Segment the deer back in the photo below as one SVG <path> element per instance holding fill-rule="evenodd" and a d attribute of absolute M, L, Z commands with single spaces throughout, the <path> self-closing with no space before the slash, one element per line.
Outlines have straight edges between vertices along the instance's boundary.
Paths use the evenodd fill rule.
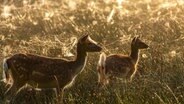
<path fill-rule="evenodd" d="M 119 55 L 111 55 L 107 57 L 106 60 L 105 64 L 106 74 L 108 74 L 123 77 L 121 76 L 126 76 L 131 70 L 132 72 L 136 69 L 135 68 L 134 64 L 132 60 L 129 56 Z"/>

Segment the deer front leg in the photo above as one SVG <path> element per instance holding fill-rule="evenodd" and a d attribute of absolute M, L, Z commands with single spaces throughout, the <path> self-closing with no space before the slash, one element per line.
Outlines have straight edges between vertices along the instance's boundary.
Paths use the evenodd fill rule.
<path fill-rule="evenodd" d="M 57 100 L 57 104 L 63 104 L 63 99 L 64 89 L 58 88 L 56 89 L 57 93 L 57 96 L 56 94 Z"/>
<path fill-rule="evenodd" d="M 126 82 L 132 82 L 132 80 L 136 72 L 136 68 L 134 66 L 133 69 L 132 67 L 128 73 L 127 72 L 126 78 Z"/>
<path fill-rule="evenodd" d="M 57 93 L 56 98 L 57 96 L 57 104 L 63 104 L 63 98 L 64 88 L 60 86 L 59 82 L 59 78 L 56 76 L 54 76 L 57 86 L 56 91 Z"/>

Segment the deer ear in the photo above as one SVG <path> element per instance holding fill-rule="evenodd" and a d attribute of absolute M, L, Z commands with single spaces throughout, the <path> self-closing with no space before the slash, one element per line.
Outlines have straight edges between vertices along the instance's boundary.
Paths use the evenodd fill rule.
<path fill-rule="evenodd" d="M 138 35 L 137 38 L 140 38 L 140 35 Z"/>
<path fill-rule="evenodd" d="M 132 39 L 132 43 L 134 43 L 136 41 L 137 37 L 135 37 Z"/>
<path fill-rule="evenodd" d="M 90 35 L 85 35 L 80 38 L 80 42 L 84 42 L 89 36 Z"/>

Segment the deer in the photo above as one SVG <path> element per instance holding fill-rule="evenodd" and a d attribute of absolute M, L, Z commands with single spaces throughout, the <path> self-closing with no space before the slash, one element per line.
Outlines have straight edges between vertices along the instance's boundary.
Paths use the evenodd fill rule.
<path fill-rule="evenodd" d="M 131 51 L 129 55 L 117 54 L 112 54 L 108 56 L 103 52 L 100 55 L 100 57 L 97 65 L 98 79 L 98 83 L 103 86 L 109 84 L 109 80 L 113 77 L 124 78 L 131 82 L 137 70 L 137 65 L 139 61 L 139 57 L 140 49 L 145 49 L 149 47 L 148 45 L 139 39 L 139 37 L 134 37 L 131 43 Z"/>
<path fill-rule="evenodd" d="M 89 35 L 83 35 L 77 42 L 77 54 L 75 59 L 73 60 L 69 60 L 62 58 L 54 58 L 33 54 L 28 54 L 30 53 L 25 54 L 21 53 L 14 54 L 13 56 L 4 59 L 3 64 L 4 82 L 11 85 L 5 93 L 5 95 L 11 94 L 11 98 L 10 101 L 12 101 L 13 97 L 16 97 L 17 93 L 20 92 L 21 88 L 27 84 L 33 87 L 33 88 L 46 89 L 56 89 L 57 98 L 57 102 L 60 104 L 63 103 L 63 98 L 64 90 L 72 85 L 78 75 L 83 71 L 86 64 L 88 53 L 89 52 L 100 52 L 102 49 L 99 44 L 95 41 L 91 39 Z"/>

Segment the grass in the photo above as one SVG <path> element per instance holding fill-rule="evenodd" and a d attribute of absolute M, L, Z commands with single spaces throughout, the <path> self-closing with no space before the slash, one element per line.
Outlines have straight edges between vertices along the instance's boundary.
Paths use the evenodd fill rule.
<path fill-rule="evenodd" d="M 183 20 L 184 16 L 184 1 L 180 0 L 159 0 L 155 1 L 143 0 L 125 0 L 121 2 L 102 0 L 98 1 L 94 0 L 68 0 L 59 1 L 55 0 L 45 0 L 45 2 L 32 1 L 24 4 L 22 2 L 14 1 L 12 5 L 7 6 L 8 3 L 1 1 L 0 9 L 0 59 L 2 63 L 4 57 L 10 56 L 16 53 L 30 53 L 49 56 L 52 57 L 65 57 L 72 60 L 74 57 L 68 55 L 72 54 L 76 54 L 74 40 L 84 34 L 88 34 L 95 40 L 102 44 L 104 50 L 107 54 L 118 53 L 128 54 L 130 51 L 130 42 L 133 37 L 139 35 L 151 47 L 147 50 L 141 51 L 137 74 L 131 83 L 126 83 L 120 80 L 114 81 L 104 89 L 97 87 L 97 75 L 96 66 L 99 54 L 100 53 L 90 53 L 87 64 L 84 71 L 78 76 L 74 84 L 71 88 L 67 89 L 64 95 L 64 102 L 67 104 L 73 104 L 77 103 L 86 104 L 184 104 L 184 98 L 184 49 L 183 45 L 184 35 L 184 24 Z M 28 91 L 25 89 L 17 96 L 15 104 L 56 104 L 56 99 L 54 91 L 50 90 L 38 91 Z M 5 97 L 3 94 L 7 88 L 1 81 L 0 86 L 0 103 L 5 104 Z M 0 68 L 0 73 L 2 76 L 2 68 Z"/>

